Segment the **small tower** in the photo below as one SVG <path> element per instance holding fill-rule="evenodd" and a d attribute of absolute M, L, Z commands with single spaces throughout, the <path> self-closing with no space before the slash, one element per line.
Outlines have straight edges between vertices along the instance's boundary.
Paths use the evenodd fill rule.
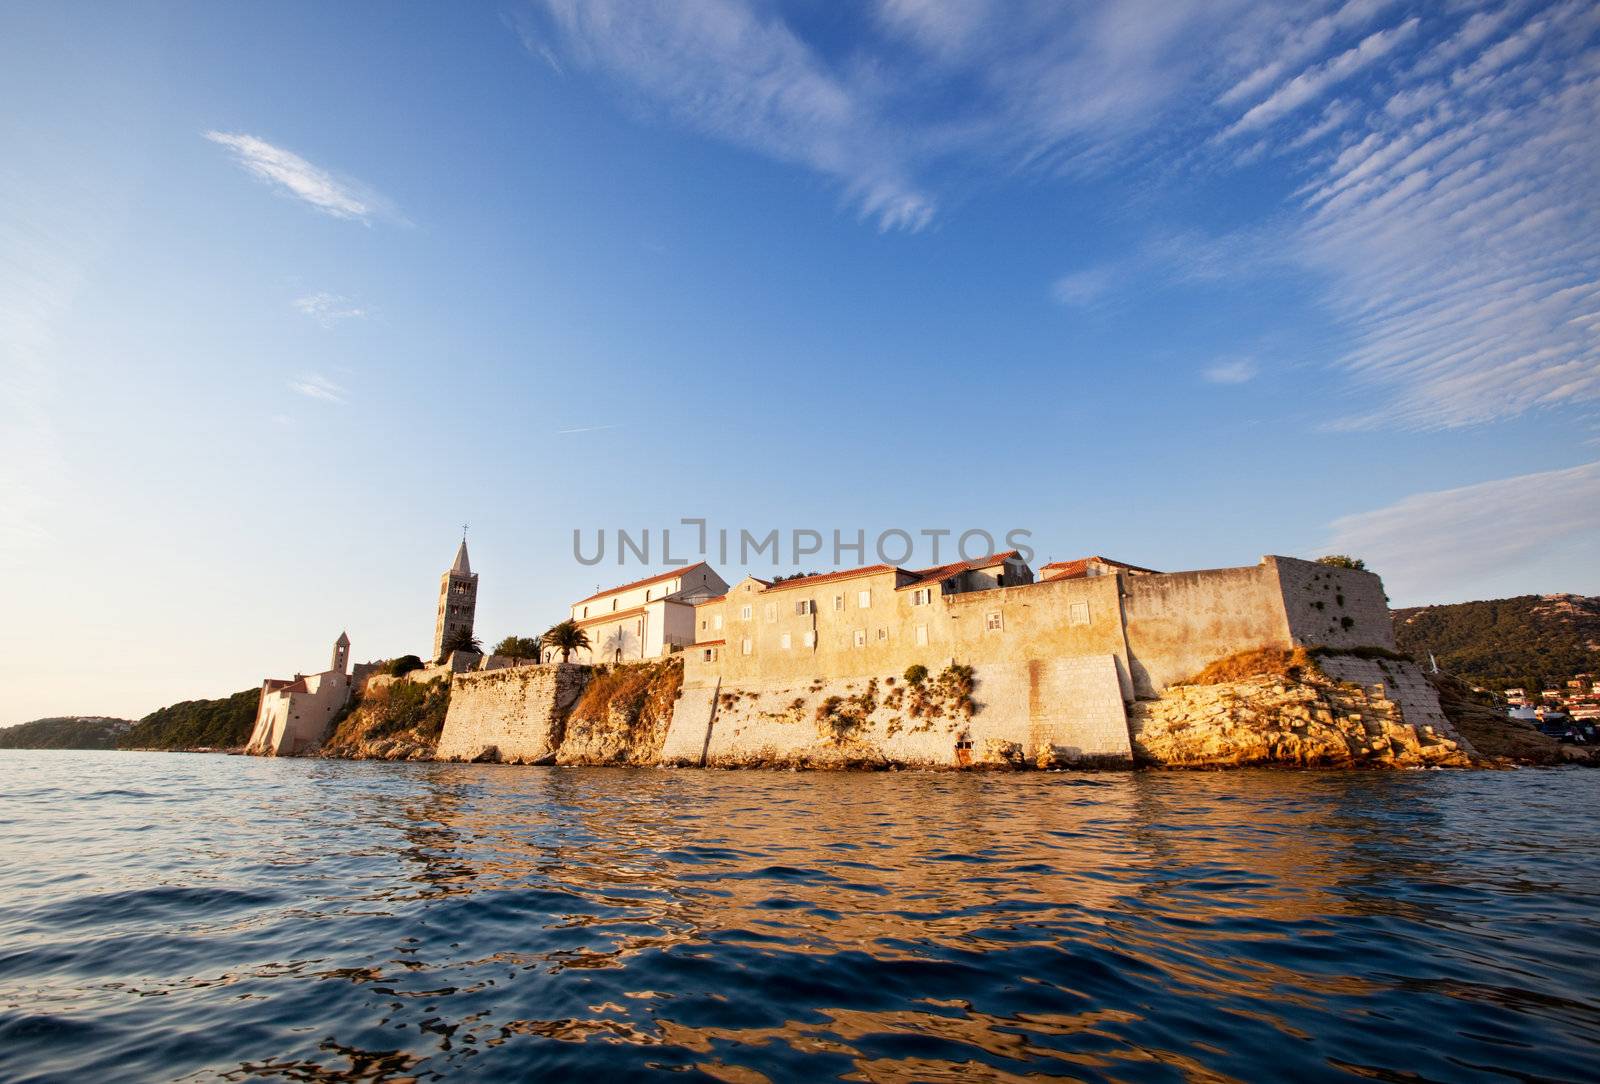
<path fill-rule="evenodd" d="M 342 674 L 348 674 L 349 650 L 350 642 L 346 633 L 342 631 L 340 637 L 334 642 L 330 671 Z"/>
<path fill-rule="evenodd" d="M 459 630 L 473 631 L 478 575 L 471 571 L 465 537 L 463 537 L 452 567 L 442 575 L 441 581 L 432 658 L 439 661 L 442 657 L 444 644 Z"/>

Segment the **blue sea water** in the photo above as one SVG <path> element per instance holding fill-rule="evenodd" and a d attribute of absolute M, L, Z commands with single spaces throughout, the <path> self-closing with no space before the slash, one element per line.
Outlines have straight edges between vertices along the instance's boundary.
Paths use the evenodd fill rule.
<path fill-rule="evenodd" d="M 1095 1080 L 1600 1080 L 1600 772 L 1575 769 L 1472 773 L 818 774 L 397 764 L 157 754 L 1 751 L 0 772 L 0 1081 L 626 1079 L 662 1072 L 699 1080 L 1004 1080 L 1048 1076 Z"/>

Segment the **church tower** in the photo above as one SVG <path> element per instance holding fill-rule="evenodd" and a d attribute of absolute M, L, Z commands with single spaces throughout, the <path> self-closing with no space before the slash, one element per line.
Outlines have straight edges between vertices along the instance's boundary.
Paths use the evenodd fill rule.
<path fill-rule="evenodd" d="M 460 630 L 473 631 L 478 575 L 471 571 L 465 537 L 463 537 L 452 567 L 442 575 L 433 648 L 433 660 L 441 660 L 444 653 L 444 644 Z"/>
<path fill-rule="evenodd" d="M 340 637 L 335 641 L 330 668 L 333 673 L 348 674 L 349 651 L 350 643 L 346 632 L 341 632 Z"/>

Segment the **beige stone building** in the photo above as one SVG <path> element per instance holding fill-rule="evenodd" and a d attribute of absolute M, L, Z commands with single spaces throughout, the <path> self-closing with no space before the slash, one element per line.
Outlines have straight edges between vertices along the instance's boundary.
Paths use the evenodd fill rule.
<path fill-rule="evenodd" d="M 464 631 L 470 636 L 474 627 L 476 598 L 479 576 L 471 571 L 466 542 L 463 538 L 452 566 L 441 577 L 432 654 L 429 661 L 444 662 L 444 646 L 455 634 Z"/>
<path fill-rule="evenodd" d="M 656 658 L 696 642 L 695 619 L 696 605 L 708 597 L 719 596 L 729 590 L 726 581 L 704 561 L 600 591 L 571 605 L 570 618 L 585 631 L 591 646 L 574 654 L 573 662 L 608 663 Z"/>
<path fill-rule="evenodd" d="M 266 679 L 263 683 L 256 719 L 246 750 L 251 755 L 292 756 L 309 752 L 321 743 L 331 722 L 350 700 L 354 687 L 349 664 L 349 638 L 342 632 L 334 645 L 330 669 L 317 674 L 297 675 L 291 679 Z"/>
<path fill-rule="evenodd" d="M 1100 557 L 1058 563 L 1039 581 L 1013 552 L 923 571 L 877 565 L 774 583 L 751 577 L 695 607 L 695 643 L 686 651 L 683 689 L 663 758 L 688 763 L 820 756 L 819 737 L 810 715 L 836 701 L 858 704 L 870 720 L 885 719 L 881 699 L 914 666 L 933 674 L 970 668 L 973 684 L 971 715 L 934 727 L 904 727 L 890 719 L 873 739 L 880 753 L 899 763 L 957 764 L 984 747 L 1017 749 L 1030 761 L 1070 764 L 1127 762 L 1131 756 L 1125 706 L 1136 698 L 1154 696 L 1220 657 L 1251 648 L 1313 645 L 1337 648 L 1394 646 L 1382 584 L 1375 575 L 1282 557 L 1265 557 L 1255 566 L 1164 575 Z"/>

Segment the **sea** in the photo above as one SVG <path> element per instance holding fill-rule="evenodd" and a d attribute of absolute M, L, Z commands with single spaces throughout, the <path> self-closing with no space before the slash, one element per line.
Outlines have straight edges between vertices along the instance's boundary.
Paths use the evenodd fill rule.
<path fill-rule="evenodd" d="M 1105 1081 L 1600 1081 L 1600 772 L 1577 768 L 1474 772 L 814 773 L 385 763 L 159 753 L 0 751 L 0 1081 L 434 1081 L 438 1080 L 995 1081 L 1053 1078 Z"/>

